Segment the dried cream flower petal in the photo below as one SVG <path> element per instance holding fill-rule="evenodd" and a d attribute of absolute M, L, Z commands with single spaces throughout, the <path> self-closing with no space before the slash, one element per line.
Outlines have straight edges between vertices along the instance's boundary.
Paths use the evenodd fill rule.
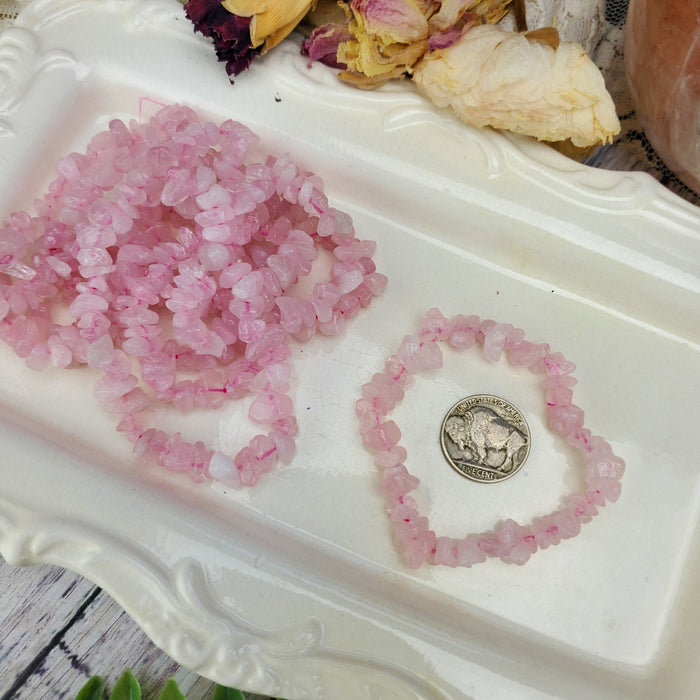
<path fill-rule="evenodd" d="M 469 7 L 470 11 L 480 16 L 484 23 L 494 24 L 499 22 L 508 12 L 512 0 L 478 0 Z"/>
<path fill-rule="evenodd" d="M 450 30 L 458 21 L 466 11 L 479 0 L 443 0 L 438 9 L 429 19 L 429 27 L 431 32 L 442 32 Z"/>
<path fill-rule="evenodd" d="M 580 45 L 563 41 L 555 48 L 517 33 L 504 31 L 492 25 L 482 25 L 469 30 L 452 46 L 429 53 L 415 66 L 413 78 L 419 90 L 439 107 L 451 107 L 461 119 L 474 126 L 490 126 L 532 136 L 543 141 L 561 141 L 570 139 L 575 146 L 586 147 L 611 141 L 620 128 L 614 105 L 606 89 L 602 75 Z"/>

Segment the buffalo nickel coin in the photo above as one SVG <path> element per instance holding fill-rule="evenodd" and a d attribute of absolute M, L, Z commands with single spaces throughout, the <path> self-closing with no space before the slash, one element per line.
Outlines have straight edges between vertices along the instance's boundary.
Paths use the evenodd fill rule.
<path fill-rule="evenodd" d="M 530 430 L 522 414 L 511 402 L 492 395 L 474 395 L 461 400 L 452 407 L 442 422 L 440 440 L 444 456 L 452 467 L 462 475 L 475 481 L 486 483 L 501 481 L 510 477 L 520 470 L 527 458 L 530 448 Z"/>

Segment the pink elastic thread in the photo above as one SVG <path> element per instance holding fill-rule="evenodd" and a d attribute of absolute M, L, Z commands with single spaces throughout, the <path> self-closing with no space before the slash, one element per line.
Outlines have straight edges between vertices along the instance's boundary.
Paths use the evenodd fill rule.
<path fill-rule="evenodd" d="M 508 324 L 459 315 L 450 321 L 436 309 L 431 309 L 425 316 L 417 332 L 404 338 L 397 353 L 386 360 L 383 372 L 375 374 L 362 388 L 362 397 L 355 404 L 364 446 L 375 455 L 375 463 L 381 473 L 379 488 L 384 495 L 396 545 L 410 568 L 417 568 L 424 564 L 470 567 L 491 557 L 520 565 L 524 564 L 537 549 L 544 549 L 579 534 L 582 523 L 589 522 L 608 501 L 617 501 L 621 491 L 620 481 L 625 469 L 624 461 L 615 455 L 607 441 L 583 427 L 584 412 L 571 401 L 576 380 L 571 376 L 576 367 L 559 353 L 553 353 L 547 344 L 538 345 L 525 340 L 523 331 Z M 403 398 L 412 376 L 426 369 L 438 369 L 443 365 L 439 342 L 447 342 L 454 348 L 462 350 L 481 344 L 486 359 L 496 363 L 504 352 L 512 364 L 527 367 L 534 373 L 544 375 L 543 385 L 550 429 L 584 454 L 586 465 L 585 490 L 569 496 L 563 508 L 524 526 L 509 518 L 493 530 L 469 535 L 461 539 L 435 535 L 427 518 L 420 515 L 416 500 L 409 494 L 419 486 L 419 480 L 406 469 L 407 451 L 399 444 L 401 432 L 397 424 L 387 416 Z"/>
<path fill-rule="evenodd" d="M 233 487 L 253 485 L 279 461 L 290 462 L 298 429 L 290 392 L 290 342 L 302 342 L 317 334 L 340 334 L 346 323 L 384 289 L 387 277 L 375 271 L 373 242 L 357 240 L 350 216 L 330 207 L 319 178 L 297 167 L 287 156 L 254 161 L 249 150 L 259 140 L 247 127 L 229 120 L 220 125 L 200 120 L 194 110 L 173 104 L 146 122 L 112 120 L 108 130 L 93 136 L 85 153 L 72 153 L 57 162 L 57 176 L 42 199 L 35 201 L 36 215 L 13 212 L 0 229 L 0 335 L 32 369 L 85 365 L 104 372 L 93 389 L 98 400 L 120 417 L 118 427 L 134 445 L 134 454 L 175 471 L 188 472 L 196 482 L 213 478 Z M 250 419 L 267 429 L 232 457 L 147 425 L 149 407 L 163 402 L 185 412 L 195 408 L 211 408 L 251 395 Z M 296 283 L 310 275 L 313 263 L 323 248 L 333 256 L 328 277 L 303 295 Z M 55 309 L 67 309 L 72 320 L 64 324 L 56 318 Z"/>

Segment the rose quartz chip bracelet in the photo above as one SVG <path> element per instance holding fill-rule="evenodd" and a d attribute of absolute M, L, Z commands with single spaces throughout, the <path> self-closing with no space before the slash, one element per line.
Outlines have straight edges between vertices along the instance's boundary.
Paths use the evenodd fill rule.
<path fill-rule="evenodd" d="M 525 340 L 523 331 L 508 324 L 459 315 L 450 321 L 433 308 L 425 316 L 417 332 L 404 338 L 397 352 L 386 360 L 384 371 L 376 374 L 363 386 L 356 410 L 365 447 L 375 455 L 375 463 L 381 473 L 380 489 L 384 495 L 397 547 L 410 567 L 417 568 L 425 562 L 437 565 L 470 567 L 491 557 L 523 565 L 538 548 L 543 549 L 577 535 L 582 524 L 590 521 L 607 501 L 617 501 L 621 490 L 620 480 L 625 468 L 623 460 L 615 456 L 608 442 L 583 427 L 584 412 L 571 402 L 576 380 L 571 376 L 576 367 L 559 353 L 553 353 L 547 344 L 535 344 Z M 417 488 L 419 480 L 406 469 L 407 452 L 399 443 L 401 432 L 396 423 L 386 417 L 402 399 L 412 376 L 424 369 L 437 369 L 443 365 L 439 342 L 447 342 L 454 348 L 461 350 L 480 344 L 488 361 L 497 362 L 504 352 L 512 364 L 527 367 L 534 373 L 544 375 L 543 385 L 550 429 L 584 454 L 586 465 L 585 490 L 570 495 L 561 510 L 537 519 L 530 525 L 522 526 L 510 518 L 492 531 L 468 535 L 462 539 L 435 535 L 426 517 L 420 516 L 416 500 L 409 494 Z"/>
<path fill-rule="evenodd" d="M 32 369 L 85 365 L 103 372 L 93 392 L 109 411 L 122 415 L 118 427 L 133 443 L 137 457 L 154 460 L 170 470 L 188 472 L 196 482 L 214 478 L 232 486 L 252 485 L 279 460 L 290 461 L 298 429 L 290 396 L 290 340 L 305 341 L 317 332 L 331 336 L 342 331 L 345 323 L 385 288 L 386 278 L 378 272 L 372 259 L 376 244 L 356 239 L 350 216 L 330 207 L 319 178 L 298 168 L 287 156 L 255 160 L 251 152 L 258 138 L 244 126 L 229 120 L 220 125 L 200 120 L 192 109 L 176 105 L 164 108 L 147 123 L 112 121 L 108 130 L 93 136 L 85 153 L 72 153 L 57 162 L 58 175 L 42 199 L 35 201 L 36 216 L 16 211 L 0 228 L 0 335 Z M 251 395 L 249 417 L 267 429 L 232 457 L 147 425 L 149 408 L 163 402 L 181 411 L 215 407 Z M 329 277 L 304 294 L 296 283 L 310 275 L 313 262 L 323 248 L 331 254 Z"/>

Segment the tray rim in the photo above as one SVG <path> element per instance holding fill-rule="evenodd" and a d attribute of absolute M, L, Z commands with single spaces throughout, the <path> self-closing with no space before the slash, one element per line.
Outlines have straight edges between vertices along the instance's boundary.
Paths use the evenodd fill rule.
<path fill-rule="evenodd" d="M 25 564 L 37 562 L 57 563 L 77 571 L 105 587 L 129 612 L 138 617 L 139 609 L 131 604 L 128 582 L 112 574 L 101 568 L 110 559 L 147 574 L 148 584 L 138 593 L 152 596 L 155 607 L 159 598 L 173 591 L 162 583 L 168 580 L 179 593 L 191 586 L 192 593 L 203 601 L 195 609 L 197 613 L 219 604 L 200 565 L 184 559 L 170 570 L 157 560 L 143 559 L 142 552 L 117 536 L 102 537 L 90 522 L 79 520 L 70 521 L 64 514 L 53 517 L 36 511 L 14 496 L 0 495 L 0 550 L 10 563 Z M 680 230 L 693 232 L 692 223 L 698 224 L 697 209 L 671 193 L 645 174 L 637 173 L 604 176 L 608 183 L 616 183 L 603 194 L 590 184 L 591 168 L 557 160 L 558 170 L 552 177 L 564 177 L 571 171 L 573 191 L 582 188 L 589 198 L 587 205 L 594 210 L 616 207 L 621 202 L 652 222 L 670 225 L 662 214 L 672 213 L 671 223 Z M 38 73 L 67 67 L 80 79 L 84 79 L 84 60 L 72 61 L 68 52 L 40 50 L 40 29 L 65 20 L 74 12 L 89 11 L 99 4 L 96 0 L 61 0 L 51 3 L 46 0 L 35 0 L 20 17 L 19 32 L 11 35 L 25 53 L 35 47 L 34 64 Z M 218 677 L 228 684 L 259 688 L 259 692 L 282 693 L 279 685 L 259 685 L 260 666 L 253 663 L 233 674 L 211 664 L 219 651 L 208 646 L 205 654 L 187 649 L 188 642 L 171 630 L 167 632 L 142 616 L 140 622 L 155 642 L 182 663 L 211 677 Z M 535 173 L 550 170 L 549 155 L 540 157 L 543 152 L 521 139 L 503 139 L 501 135 L 488 134 L 488 149 L 502 157 L 522 162 Z M 171 17 L 182 8 L 175 3 L 164 0 L 150 0 L 139 5 L 135 0 L 110 0 L 103 3 L 108 11 L 128 11 L 135 26 L 155 15 L 161 19 Z M 0 92 L 0 127 L 12 128 L 15 110 L 28 83 L 20 81 L 21 90 Z M 462 697 L 461 691 L 443 691 L 407 677 L 403 669 L 395 669 L 397 678 L 408 681 L 416 698 Z M 311 630 L 302 631 L 318 643 L 323 633 L 311 623 Z M 181 619 L 196 616 L 182 603 Z M 18 53 L 4 64 L 16 67 Z M 194 36 L 192 45 L 203 46 L 202 42 Z M 0 61 L 5 43 L 0 38 Z M 393 95 L 387 94 L 378 99 L 391 100 Z M 179 24 L 171 30 L 183 34 Z M 274 670 L 274 664 L 268 660 L 268 670 Z M 54 6 L 51 13 L 45 13 L 48 6 Z M 301 684 L 296 690 L 305 693 Z"/>

